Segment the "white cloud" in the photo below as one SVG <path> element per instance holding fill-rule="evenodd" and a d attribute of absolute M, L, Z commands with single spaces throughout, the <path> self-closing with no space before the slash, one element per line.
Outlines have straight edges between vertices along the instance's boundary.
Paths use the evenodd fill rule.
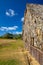
<path fill-rule="evenodd" d="M 24 21 L 24 17 L 22 17 L 21 19 L 22 23 Z"/>
<path fill-rule="evenodd" d="M 0 30 L 3 31 L 14 30 L 15 30 L 19 27 L 18 26 L 15 26 L 11 27 L 0 27 Z"/>
<path fill-rule="evenodd" d="M 10 16 L 9 12 L 6 11 L 6 15 L 9 16 Z"/>
<path fill-rule="evenodd" d="M 22 34 L 22 32 L 17 31 L 16 34 Z"/>
<path fill-rule="evenodd" d="M 11 17 L 15 15 L 17 15 L 17 13 L 15 13 L 15 11 L 11 9 L 7 10 L 5 14 L 8 16 L 12 16 Z"/>

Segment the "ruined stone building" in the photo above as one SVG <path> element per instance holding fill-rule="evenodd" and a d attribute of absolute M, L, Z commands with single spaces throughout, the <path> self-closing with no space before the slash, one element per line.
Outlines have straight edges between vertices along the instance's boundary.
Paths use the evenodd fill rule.
<path fill-rule="evenodd" d="M 33 46 L 37 48 L 42 50 L 43 52 L 43 5 L 35 4 L 28 4 L 26 5 L 26 9 L 24 15 L 23 29 L 23 39 L 25 43 L 25 47 L 28 51 L 30 48 L 30 46 Z M 43 59 L 42 58 L 42 60 L 43 60 Z"/>

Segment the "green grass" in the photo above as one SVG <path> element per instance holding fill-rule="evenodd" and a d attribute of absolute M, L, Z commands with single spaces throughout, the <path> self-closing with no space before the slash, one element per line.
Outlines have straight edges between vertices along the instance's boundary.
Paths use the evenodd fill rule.
<path fill-rule="evenodd" d="M 10 49 L 14 49 L 15 50 L 19 48 L 19 47 L 23 48 L 24 46 L 24 45 L 22 40 L 18 40 L 14 42 L 11 42 L 0 43 L 0 50 L 5 48 L 6 50 L 6 48 Z M 6 43 L 6 45 L 4 44 Z"/>
<path fill-rule="evenodd" d="M 0 60 L 0 65 L 22 65 L 21 61 L 20 61 L 16 59 L 11 59 L 9 60 Z"/>
<path fill-rule="evenodd" d="M 20 60 L 23 58 L 22 54 L 18 53 L 16 54 L 14 54 L 22 49 L 24 49 L 24 45 L 23 41 L 19 39 L 20 40 L 16 40 L 14 41 L 13 39 L 13 41 L 5 39 L 0 39 L 0 65 L 24 65 L 24 61 Z"/>

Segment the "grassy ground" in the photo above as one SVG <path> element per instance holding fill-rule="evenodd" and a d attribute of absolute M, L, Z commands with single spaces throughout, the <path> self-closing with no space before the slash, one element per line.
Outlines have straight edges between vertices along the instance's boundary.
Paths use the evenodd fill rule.
<path fill-rule="evenodd" d="M 0 39 L 0 65 L 26 65 L 26 62 L 24 61 L 26 61 L 24 57 L 24 54 L 22 52 L 24 48 L 24 44 L 22 40 L 17 40 L 5 39 Z"/>

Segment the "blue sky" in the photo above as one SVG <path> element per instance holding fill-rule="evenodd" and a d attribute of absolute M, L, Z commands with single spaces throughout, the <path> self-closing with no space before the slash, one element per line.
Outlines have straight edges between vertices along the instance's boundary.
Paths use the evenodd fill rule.
<path fill-rule="evenodd" d="M 43 4 L 43 0 L 0 0 L 0 35 L 2 35 L 9 32 L 10 33 L 17 34 L 22 33 L 22 28 L 24 17 L 24 12 L 26 8 L 26 3 L 36 3 Z"/>

